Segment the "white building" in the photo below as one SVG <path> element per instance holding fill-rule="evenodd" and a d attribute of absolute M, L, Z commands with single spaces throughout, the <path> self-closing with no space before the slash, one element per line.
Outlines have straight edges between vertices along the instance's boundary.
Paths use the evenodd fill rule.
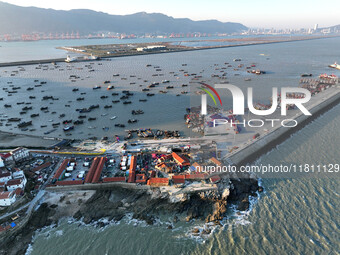
<path fill-rule="evenodd" d="M 7 154 L 0 154 L 0 157 L 6 165 L 6 163 L 11 163 L 13 160 L 13 156 L 9 153 L 5 153 Z"/>
<path fill-rule="evenodd" d="M 15 191 L 17 188 L 21 188 L 23 191 L 27 182 L 26 178 L 24 177 L 19 179 L 14 179 L 7 181 L 6 186 L 8 191 Z"/>
<path fill-rule="evenodd" d="M 8 172 L 1 173 L 0 171 L 0 182 L 6 182 L 10 180 L 11 178 L 12 180 L 12 177 L 10 173 Z"/>
<path fill-rule="evenodd" d="M 14 161 L 19 161 L 29 158 L 29 153 L 28 149 L 21 147 L 15 149 L 10 152 L 12 156 Z"/>
<path fill-rule="evenodd" d="M 13 169 L 16 171 L 12 172 L 12 177 L 15 179 L 20 178 L 24 178 L 25 176 L 23 170 L 17 168 Z"/>
<path fill-rule="evenodd" d="M 9 206 L 15 202 L 16 200 L 16 198 L 15 191 L 9 191 L 5 192 L 0 192 L 0 206 Z"/>

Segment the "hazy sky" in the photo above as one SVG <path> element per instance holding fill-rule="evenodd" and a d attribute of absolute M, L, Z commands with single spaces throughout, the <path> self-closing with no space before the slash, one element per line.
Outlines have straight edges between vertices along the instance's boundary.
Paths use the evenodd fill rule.
<path fill-rule="evenodd" d="M 314 27 L 315 22 L 321 27 L 340 24 L 340 0 L 237 0 L 170 0 L 166 1 L 154 0 L 129 0 L 125 1 L 109 0 L 3 0 L 6 2 L 22 6 L 32 6 L 64 10 L 77 9 L 90 9 L 104 12 L 112 14 L 130 14 L 143 11 L 150 13 L 154 12 L 158 12 L 178 18 L 189 18 L 194 20 L 215 19 L 222 21 L 240 22 L 249 27 L 284 28 L 289 28 Z"/>

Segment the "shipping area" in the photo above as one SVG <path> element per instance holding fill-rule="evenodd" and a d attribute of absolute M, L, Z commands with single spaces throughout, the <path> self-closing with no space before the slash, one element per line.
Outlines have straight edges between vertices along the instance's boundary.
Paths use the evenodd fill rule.
<path fill-rule="evenodd" d="M 69 193 L 72 199 L 66 199 L 65 208 L 80 204 L 78 195 L 90 200 L 92 195 L 99 200 L 97 191 L 123 191 L 123 193 L 144 192 L 152 197 L 156 195 L 162 199 L 167 198 L 170 205 L 190 203 L 190 198 L 206 200 L 216 208 L 208 215 L 204 215 L 207 222 L 216 222 L 223 219 L 227 202 L 234 202 L 240 211 L 249 210 L 249 197 L 255 196 L 263 190 L 258 181 L 258 176 L 237 172 L 229 173 L 213 171 L 211 167 L 231 167 L 237 170 L 241 164 L 249 164 L 321 114 L 340 102 L 339 78 L 335 75 L 320 74 L 314 78 L 312 74 L 301 74 L 299 87 L 311 92 L 311 100 L 303 105 L 312 115 L 304 115 L 296 105 L 282 105 L 281 90 L 275 95 L 279 106 L 273 114 L 266 116 L 255 115 L 247 106 L 244 115 L 236 115 L 229 109 L 207 105 L 207 115 L 201 115 L 202 105 L 197 105 L 182 109 L 176 125 L 170 126 L 141 128 L 140 123 L 148 116 L 164 115 L 153 112 L 155 100 L 167 94 L 177 99 L 189 94 L 198 98 L 207 96 L 206 84 L 229 84 L 229 78 L 240 77 L 245 83 L 266 77 L 266 70 L 262 70 L 262 66 L 252 61 L 246 62 L 239 58 L 224 59 L 219 63 L 209 64 L 210 71 L 188 69 L 191 64 L 182 63 L 171 71 L 152 62 L 143 63 L 141 73 L 123 73 L 116 70 L 111 74 L 110 61 L 93 61 L 99 58 L 191 50 L 199 49 L 181 44 L 158 43 L 154 44 L 134 44 L 69 47 L 64 50 L 84 54 L 83 59 L 68 56 L 66 62 L 91 61 L 87 63 L 51 63 L 44 65 L 17 67 L 19 70 L 5 69 L 2 74 L 5 78 L 2 90 L 5 96 L 0 98 L 6 111 L 0 114 L 0 126 L 13 131 L 1 134 L 4 140 L 12 136 L 19 140 L 28 139 L 36 143 L 26 142 L 27 146 L 15 148 L 15 143 L 1 151 L 0 156 L 0 232 L 15 231 L 26 224 L 32 213 L 41 203 L 57 194 L 60 204 Z M 73 86 L 64 88 L 65 95 L 58 95 L 50 91 L 57 86 L 46 78 L 30 77 L 31 81 L 19 86 L 15 83 L 32 70 L 38 73 L 63 74 L 58 80 Z M 244 45 L 307 39 L 299 38 L 281 38 L 274 41 L 257 39 L 253 41 L 243 40 Z M 254 103 L 254 110 L 270 110 L 274 98 L 268 98 L 266 103 Z M 287 93 L 286 97 L 292 99 L 304 99 L 305 93 Z M 194 135 L 184 135 L 183 129 L 173 130 L 181 124 Z M 187 208 L 188 214 L 187 222 L 199 216 Z M 268 54 L 257 54 L 269 61 Z M 286 109 L 288 115 L 282 116 L 282 107 Z M 337 63 L 327 67 L 338 69 Z M 143 106 L 145 102 L 151 102 L 151 107 Z M 146 124 L 152 126 L 152 116 Z M 21 98 L 16 101 L 7 102 L 16 97 Z M 15 136 L 19 130 L 26 133 Z M 71 100 L 61 101 L 69 95 Z M 119 130 L 124 131 L 127 136 L 122 136 Z M 80 133 L 85 139 L 75 137 Z M 166 114 L 174 111 L 165 109 Z M 42 122 L 37 122 L 41 116 Z"/>
<path fill-rule="evenodd" d="M 258 156 L 279 143 L 281 138 L 286 136 L 290 129 L 280 125 L 255 127 L 237 128 L 238 125 L 227 128 L 223 125 L 218 124 L 216 128 L 227 132 L 220 134 L 210 126 L 214 119 L 225 120 L 233 119 L 236 123 L 247 122 L 255 116 L 250 115 L 242 119 L 227 112 L 215 112 L 207 115 L 207 119 L 203 123 L 208 132 L 216 132 L 201 137 L 191 138 L 146 139 L 130 142 L 116 141 L 112 143 L 101 141 L 86 141 L 70 143 L 65 143 L 65 147 L 57 150 L 32 150 L 21 147 L 12 150 L 2 151 L 0 165 L 0 198 L 2 215 L 0 219 L 0 232 L 15 231 L 26 224 L 24 220 L 28 220 L 34 208 L 45 195 L 59 194 L 60 200 L 69 193 L 71 197 L 78 196 L 71 192 L 84 192 L 90 196 L 94 195 L 89 191 L 112 190 L 124 190 L 149 192 L 153 195 L 156 190 L 168 198 L 171 203 L 180 203 L 187 200 L 189 196 L 214 194 L 225 198 L 216 202 L 220 209 L 207 216 L 206 222 L 219 220 L 224 217 L 220 210 L 224 211 L 227 199 L 232 199 L 237 185 L 249 185 L 249 192 L 237 196 L 239 210 L 247 210 L 249 206 L 249 200 L 243 198 L 263 190 L 257 183 L 257 178 L 246 173 L 217 173 L 209 170 L 211 166 L 219 167 L 228 166 L 236 168 L 239 163 L 251 162 L 250 157 Z M 305 106 L 313 115 L 309 116 L 301 114 L 298 109 L 289 109 L 287 117 L 300 123 L 308 122 L 340 101 L 340 89 L 337 83 L 315 92 L 311 100 Z M 190 214 L 186 220 L 190 221 L 194 217 Z M 211 110 L 217 110 L 212 107 L 207 107 Z M 238 178 L 244 178 L 242 182 Z M 73 204 L 77 203 L 75 198 Z"/>

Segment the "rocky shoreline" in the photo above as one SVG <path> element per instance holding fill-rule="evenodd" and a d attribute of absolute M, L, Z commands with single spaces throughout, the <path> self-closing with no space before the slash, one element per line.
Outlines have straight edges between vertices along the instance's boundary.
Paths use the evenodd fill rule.
<path fill-rule="evenodd" d="M 194 219 L 219 225 L 221 220 L 226 216 L 227 206 L 230 204 L 236 205 L 238 211 L 245 211 L 249 209 L 249 197 L 256 197 L 258 192 L 264 190 L 258 184 L 258 180 L 247 175 L 243 175 L 242 178 L 229 178 L 223 177 L 222 181 L 218 184 L 218 189 L 176 196 L 163 191 L 159 188 L 154 188 L 150 190 L 130 190 L 118 188 L 111 190 L 85 191 L 67 192 L 57 194 L 51 193 L 50 198 L 46 198 L 37 210 L 33 214 L 27 224 L 17 234 L 5 236 L 0 247 L 0 255 L 15 254 L 25 254 L 28 247 L 31 242 L 36 230 L 53 224 L 57 225 L 60 219 L 66 217 L 72 217 L 77 220 L 81 220 L 86 224 L 91 224 L 96 222 L 97 227 L 104 227 L 105 223 L 100 219 L 107 218 L 109 223 L 113 221 L 118 222 L 129 212 L 134 219 L 145 221 L 149 225 L 153 225 L 158 216 L 165 213 L 173 215 L 173 220 L 166 226 L 170 229 L 174 228 L 172 224 L 178 221 L 184 221 L 189 222 Z M 204 230 L 201 234 L 210 234 L 209 228 Z M 199 230 L 195 228 L 192 233 L 198 235 Z"/>

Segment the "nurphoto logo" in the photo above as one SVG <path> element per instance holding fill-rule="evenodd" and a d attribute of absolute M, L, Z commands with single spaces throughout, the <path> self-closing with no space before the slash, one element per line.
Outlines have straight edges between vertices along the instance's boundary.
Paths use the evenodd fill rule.
<path fill-rule="evenodd" d="M 282 87 L 281 90 L 281 115 L 286 117 L 287 113 L 287 105 L 294 105 L 305 115 L 312 115 L 303 105 L 303 103 L 307 103 L 311 98 L 311 94 L 309 90 L 303 88 L 291 87 Z M 215 88 L 205 83 L 201 83 L 204 87 L 208 88 L 216 95 L 220 102 L 222 107 L 222 101 L 219 94 L 215 89 L 216 88 L 228 89 L 232 93 L 233 101 L 233 114 L 238 115 L 244 115 L 244 95 L 241 89 L 234 85 L 228 84 L 215 84 Z M 272 105 L 270 109 L 264 110 L 259 110 L 255 109 L 253 102 L 253 88 L 248 86 L 248 97 L 247 104 L 250 111 L 251 112 L 256 115 L 263 116 L 269 115 L 275 112 L 278 106 L 278 88 L 274 87 L 272 89 Z M 201 115 L 207 115 L 207 95 L 208 94 L 217 106 L 216 101 L 214 97 L 211 92 L 204 88 L 199 88 L 207 93 L 207 94 L 201 94 Z M 290 98 L 288 95 L 290 94 L 301 94 L 304 96 L 299 98 Z"/>

